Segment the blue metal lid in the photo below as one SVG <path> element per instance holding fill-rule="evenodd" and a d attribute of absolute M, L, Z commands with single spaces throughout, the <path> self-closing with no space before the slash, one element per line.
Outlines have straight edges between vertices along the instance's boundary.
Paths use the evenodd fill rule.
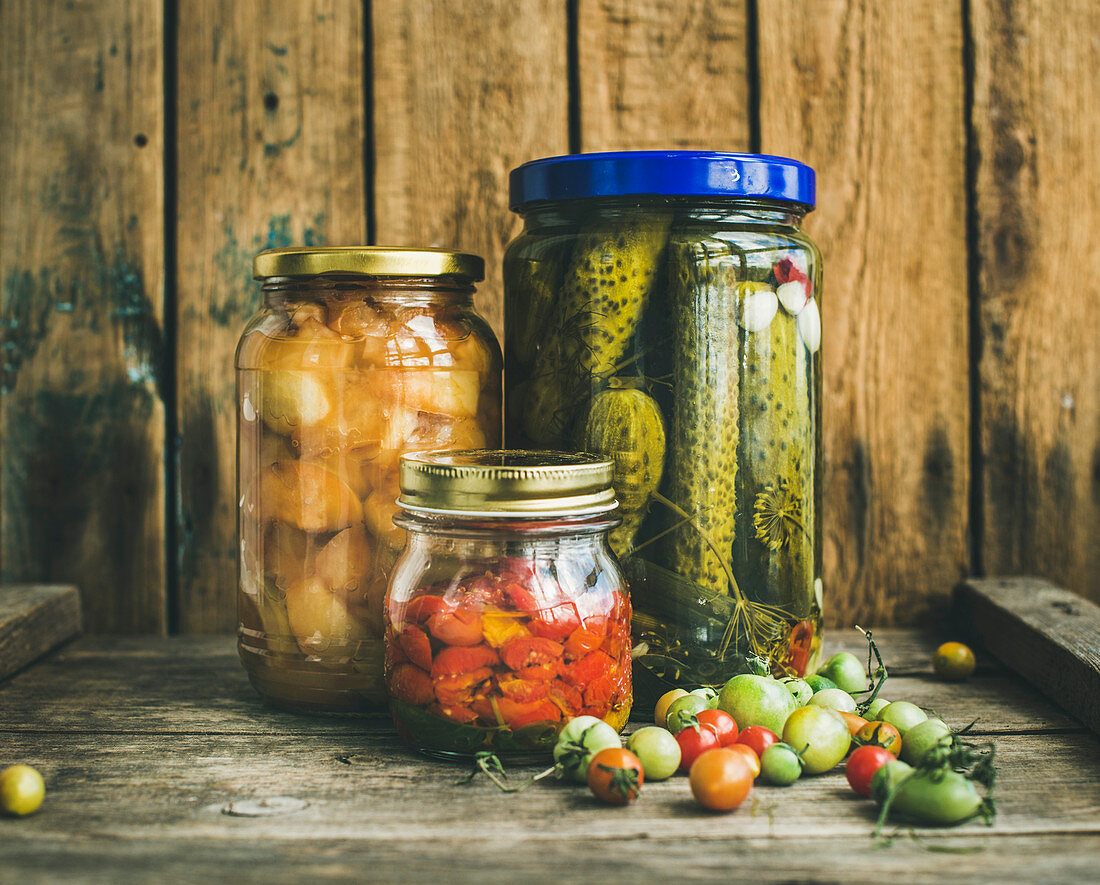
<path fill-rule="evenodd" d="M 812 208 L 815 204 L 815 174 L 812 168 L 795 160 L 776 156 L 726 152 L 676 151 L 628 151 L 567 155 L 536 160 L 513 169 L 510 174 L 510 208 L 517 210 L 530 203 L 583 198 L 646 195 L 750 198 L 791 202 Z"/>

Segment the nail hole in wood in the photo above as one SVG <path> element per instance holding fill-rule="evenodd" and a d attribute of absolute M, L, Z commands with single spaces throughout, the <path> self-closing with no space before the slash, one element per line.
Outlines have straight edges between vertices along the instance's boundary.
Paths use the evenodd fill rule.
<path fill-rule="evenodd" d="M 263 98 L 263 104 L 266 110 L 273 113 L 277 110 L 279 103 L 279 99 L 277 95 L 272 92 L 267 92 Z"/>
<path fill-rule="evenodd" d="M 134 136 L 134 143 L 140 148 L 144 148 L 148 143 L 148 139 L 146 135 L 140 133 Z"/>

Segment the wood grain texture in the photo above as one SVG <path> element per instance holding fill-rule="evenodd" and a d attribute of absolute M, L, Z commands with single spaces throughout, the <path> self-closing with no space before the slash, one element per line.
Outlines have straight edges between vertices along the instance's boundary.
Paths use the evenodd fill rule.
<path fill-rule="evenodd" d="M 366 240 L 364 133 L 363 5 L 352 0 L 312 0 L 272 3 L 203 0 L 180 5 L 178 29 L 178 293 L 179 551 L 179 626 L 182 632 L 228 631 L 235 626 L 236 542 L 234 348 L 246 321 L 261 305 L 258 284 L 251 279 L 251 258 L 260 249 L 290 245 L 355 244 Z"/>
<path fill-rule="evenodd" d="M 568 152 L 566 5 L 558 0 L 438 0 L 428 4 L 411 0 L 372 0 L 375 240 L 384 245 L 422 245 L 471 251 L 486 258 L 487 279 L 479 285 L 476 303 L 500 337 L 502 333 L 502 283 L 499 271 L 504 248 L 521 227 L 518 217 L 508 210 L 508 170 L 530 159 Z"/>
<path fill-rule="evenodd" d="M 347 719 L 299 716 L 266 708 L 249 684 L 238 659 L 233 641 L 226 637 L 176 637 L 165 639 L 95 637 L 80 640 L 55 654 L 9 684 L 0 698 L 4 730 L 15 732 L 48 730 L 63 733 L 75 730 L 145 734 L 187 733 L 199 728 L 206 734 L 343 734 L 349 728 Z M 874 633 L 891 674 L 884 697 L 904 699 L 935 709 L 948 723 L 959 728 L 979 717 L 975 730 L 981 733 L 1016 733 L 1084 729 L 1056 706 L 994 662 L 981 667 L 976 677 L 962 684 L 947 686 L 933 677 L 931 670 L 932 649 L 946 637 L 920 636 L 911 631 L 887 630 Z M 368 732 L 386 731 L 389 727 L 369 720 L 354 724 L 353 730 Z M 858 644 L 829 642 L 826 650 L 862 651 Z M 73 700 L 74 696 L 96 699 L 89 709 Z"/>
<path fill-rule="evenodd" d="M 747 802 L 730 816 L 703 813 L 691 802 L 684 777 L 646 785 L 639 803 L 613 812 L 595 802 L 584 788 L 547 784 L 507 797 L 483 779 L 466 786 L 455 783 L 465 767 L 414 756 L 386 725 L 346 719 L 314 719 L 266 711 L 252 695 L 227 638 L 122 639 L 84 638 L 0 687 L 0 738 L 7 752 L 42 770 L 49 788 L 42 812 L 23 821 L 0 819 L 0 868 L 20 874 L 20 881 L 56 878 L 125 881 L 155 872 L 163 879 L 204 882 L 242 875 L 274 881 L 354 880 L 369 868 L 373 879 L 480 881 L 542 880 L 550 872 L 557 881 L 640 878 L 728 879 L 731 862 L 746 881 L 882 881 L 882 877 L 1046 881 L 1079 880 L 1100 844 L 1100 740 L 1086 732 L 1051 724 L 1031 733 L 1020 724 L 1043 718 L 1043 702 L 1035 693 L 1013 694 L 1001 676 L 976 676 L 962 686 L 947 686 L 917 675 L 892 682 L 893 697 L 922 700 L 917 688 L 926 684 L 948 705 L 965 705 L 988 716 L 997 734 L 999 818 L 992 829 L 975 822 L 949 830 L 903 828 L 889 850 L 875 848 L 870 838 L 875 806 L 852 795 L 840 770 L 781 788 L 757 784 Z M 914 667 L 929 659 L 935 639 L 901 631 L 881 631 L 882 641 L 899 649 L 898 665 Z M 252 817 L 224 812 L 280 797 L 293 801 L 296 811 Z M 538 767 L 508 766 L 516 780 Z M 1034 777 L 1036 754 L 1044 758 L 1044 777 Z M 37 712 L 23 705 L 32 694 L 41 700 Z"/>
<path fill-rule="evenodd" d="M 1100 733 L 1100 607 L 1044 580 L 1028 578 L 968 580 L 956 589 L 956 605 L 974 633 L 990 652 L 1095 731 Z"/>
<path fill-rule="evenodd" d="M 986 574 L 1038 574 L 1100 602 L 1100 392 L 1097 306 L 1100 302 L 1100 151 L 1100 84 L 1095 71 L 1100 41 L 1100 6 L 1091 0 L 1069 0 L 1061 4 L 975 0 L 970 4 L 974 65 L 973 133 L 977 170 L 976 197 L 980 338 L 980 395 L 983 517 L 979 545 Z"/>
<path fill-rule="evenodd" d="M 969 469 L 968 326 L 962 23 L 957 5 L 928 0 L 901 2 L 771 0 L 759 4 L 760 117 L 763 150 L 808 161 L 818 172 L 818 207 L 805 225 L 824 253 L 823 335 L 825 483 L 824 581 L 829 622 L 913 623 L 946 605 L 948 589 L 967 571 Z"/>
<path fill-rule="evenodd" d="M 747 3 L 742 0 L 579 0 L 577 16 L 578 69 L 582 151 L 668 149 L 746 150 L 749 144 Z"/>
<path fill-rule="evenodd" d="M 0 681 L 58 646 L 80 632 L 82 622 L 80 596 L 76 587 L 71 585 L 0 585 Z"/>
<path fill-rule="evenodd" d="M 163 262 L 163 28 L 161 4 L 124 0 L 58 4 L 19 0 L 0 5 L 0 179 L 4 206 L 0 218 L 0 463 L 0 580 L 79 582 L 84 590 L 91 629 L 158 632 L 165 629 L 165 532 Z"/>

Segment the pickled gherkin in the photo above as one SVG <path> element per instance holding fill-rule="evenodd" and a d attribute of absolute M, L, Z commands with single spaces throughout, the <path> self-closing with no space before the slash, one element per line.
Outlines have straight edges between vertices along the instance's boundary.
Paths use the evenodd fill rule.
<path fill-rule="evenodd" d="M 659 214 L 643 226 L 599 224 L 579 236 L 562 279 L 562 286 L 555 319 L 545 333 L 545 338 L 526 391 L 521 425 L 529 438 L 538 445 L 559 445 L 568 437 L 578 404 L 586 399 L 592 380 L 611 376 L 622 362 L 658 273 L 669 229 L 669 217 Z M 514 291 L 527 291 L 522 279 Z"/>
<path fill-rule="evenodd" d="M 765 333 L 746 333 L 742 345 L 743 378 L 741 387 L 742 467 L 741 477 L 744 505 L 739 519 L 745 536 L 742 544 L 744 591 L 760 601 L 782 601 L 776 589 L 797 586 L 813 589 L 813 544 L 806 527 L 813 524 L 813 499 L 807 500 L 806 489 L 813 489 L 812 431 L 803 417 L 812 406 L 809 370 L 810 355 L 797 330 L 795 317 L 780 309 Z"/>
<path fill-rule="evenodd" d="M 623 524 L 610 533 L 610 543 L 615 553 L 621 557 L 630 554 L 637 533 L 648 511 L 651 497 L 661 482 L 664 462 L 666 434 L 660 409 L 652 397 L 642 390 L 625 387 L 612 387 L 597 394 L 593 399 L 577 442 L 580 450 L 609 456 L 614 462 L 613 484 Z"/>
<path fill-rule="evenodd" d="M 678 526 L 669 535 L 667 563 L 678 573 L 711 592 L 724 595 L 729 593 L 728 565 L 721 557 L 729 558 L 736 530 L 736 492 L 739 396 L 736 319 L 744 292 L 728 259 L 698 260 L 693 243 L 677 248 L 670 275 L 670 288 L 674 370 L 670 429 L 671 451 L 666 496 L 693 518 L 689 521 L 678 513 L 670 515 Z"/>

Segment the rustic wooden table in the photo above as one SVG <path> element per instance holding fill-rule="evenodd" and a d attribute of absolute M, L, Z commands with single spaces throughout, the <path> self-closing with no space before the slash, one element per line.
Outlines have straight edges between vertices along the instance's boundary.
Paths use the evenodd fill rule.
<path fill-rule="evenodd" d="M 933 707 L 954 727 L 980 717 L 975 732 L 996 742 L 1000 771 L 996 793 L 1000 814 L 993 828 L 975 822 L 950 830 L 899 830 L 886 846 L 871 841 L 875 806 L 853 795 L 840 772 L 803 780 L 788 788 L 757 786 L 741 808 L 727 816 L 704 813 L 693 804 L 684 778 L 646 785 L 641 801 L 621 810 L 597 805 L 585 789 L 549 784 L 507 796 L 487 781 L 456 785 L 465 768 L 412 755 L 383 723 L 299 717 L 266 709 L 252 692 L 228 638 L 84 638 L 0 684 L 0 761 L 26 761 L 44 773 L 49 791 L 41 812 L 27 819 L 0 819 L 0 881 L 299 881 L 304 880 L 455 881 L 691 879 L 882 881 L 888 879 L 1089 881 L 1100 859 L 1100 740 L 1000 665 L 984 661 L 969 682 L 949 686 L 932 680 L 928 665 L 935 638 L 897 629 L 877 634 L 892 674 L 887 695 Z M 858 650 L 858 636 L 829 635 L 829 648 Z"/>

